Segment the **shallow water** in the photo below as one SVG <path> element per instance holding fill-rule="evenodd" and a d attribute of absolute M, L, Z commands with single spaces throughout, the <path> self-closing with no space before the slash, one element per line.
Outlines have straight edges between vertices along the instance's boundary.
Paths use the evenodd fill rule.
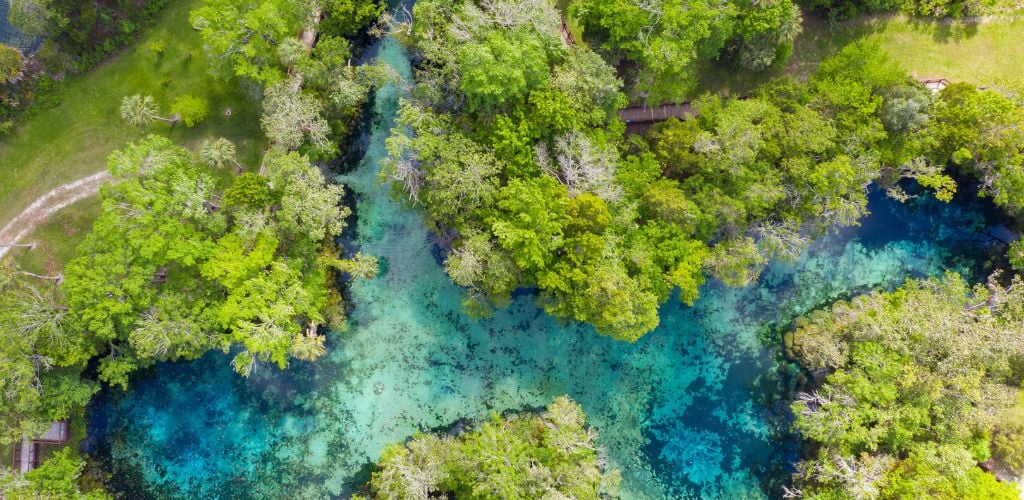
<path fill-rule="evenodd" d="M 345 495 L 368 478 L 368 467 L 386 444 L 403 440 L 419 430 L 448 427 L 460 419 L 480 419 L 493 412 L 547 405 L 556 395 L 568 394 L 583 406 L 613 464 L 624 472 L 626 498 L 778 496 L 772 479 L 784 478 L 797 457 L 796 441 L 786 434 L 788 383 L 775 358 L 773 328 L 810 309 L 861 290 L 895 286 L 909 276 L 934 275 L 949 267 L 978 276 L 991 240 L 980 204 L 944 205 L 923 197 L 902 205 L 874 193 L 863 225 L 822 239 L 794 263 L 772 265 L 756 285 L 739 290 L 708 284 L 692 309 L 672 300 L 661 308 L 662 326 L 633 345 L 597 336 L 589 327 L 560 325 L 535 307 L 529 294 L 518 295 L 511 306 L 485 321 L 472 320 L 459 311 L 460 291 L 445 276 L 420 216 L 392 198 L 376 177 L 400 91 L 391 86 L 378 93 L 367 154 L 357 169 L 339 179 L 357 194 L 359 246 L 386 261 L 386 272 L 376 280 L 354 284 L 350 290 L 354 307 L 350 331 L 333 336 L 328 356 L 314 364 L 296 363 L 285 372 L 266 367 L 246 380 L 232 373 L 226 356 L 214 353 L 191 363 L 161 364 L 124 394 L 108 393 L 90 412 L 94 453 L 115 476 L 109 487 L 135 497 L 316 498 Z M 408 77 L 411 70 L 400 48 L 388 38 L 376 53 Z"/>

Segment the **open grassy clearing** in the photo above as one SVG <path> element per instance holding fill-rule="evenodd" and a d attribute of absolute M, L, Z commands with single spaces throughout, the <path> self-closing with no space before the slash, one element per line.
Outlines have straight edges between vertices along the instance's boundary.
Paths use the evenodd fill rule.
<path fill-rule="evenodd" d="M 101 214 L 101 203 L 98 197 L 92 197 L 75 203 L 53 216 L 22 241 L 24 243 L 36 242 L 36 247 L 32 249 L 23 248 L 15 249 L 9 255 L 22 269 L 39 274 L 54 275 L 61 272 L 64 266 L 77 255 L 75 250 L 89 232 L 93 221 Z"/>
<path fill-rule="evenodd" d="M 238 147 L 241 161 L 253 165 L 264 145 L 255 100 L 243 92 L 237 82 L 214 79 L 210 74 L 199 35 L 188 25 L 188 14 L 195 2 L 191 0 L 178 0 L 170 4 L 140 41 L 91 72 L 66 84 L 61 104 L 36 115 L 0 142 L 0 223 L 6 223 L 36 198 L 57 186 L 102 170 L 111 151 L 147 133 L 158 133 L 167 135 L 180 143 L 195 147 L 207 138 L 221 136 L 231 139 Z M 194 128 L 187 128 L 180 124 L 172 130 L 167 123 L 157 122 L 144 131 L 127 126 L 118 115 L 121 97 L 136 93 L 153 95 L 164 114 L 169 114 L 170 103 L 179 95 L 190 94 L 206 98 L 210 104 L 210 116 Z M 159 55 L 149 48 L 153 42 L 163 42 L 165 50 Z M 225 108 L 232 108 L 231 116 L 224 115 Z"/>
<path fill-rule="evenodd" d="M 719 92 L 725 95 L 743 95 L 768 78 L 788 73 L 803 78 L 810 74 L 822 59 L 836 52 L 850 42 L 863 37 L 875 39 L 914 76 L 920 78 L 944 78 L 984 85 L 1005 80 L 1024 80 L 1024 18 L 995 18 L 973 23 L 938 20 L 909 19 L 904 16 L 866 16 L 832 26 L 819 17 L 805 16 L 803 33 L 796 40 L 792 55 L 785 66 L 772 68 L 761 73 L 752 73 L 725 67 L 709 66 L 703 69 L 701 77 L 701 90 Z"/>

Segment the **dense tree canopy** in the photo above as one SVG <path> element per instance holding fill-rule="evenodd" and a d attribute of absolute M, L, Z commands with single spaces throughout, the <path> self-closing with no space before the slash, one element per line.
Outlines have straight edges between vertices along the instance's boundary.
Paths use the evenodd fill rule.
<path fill-rule="evenodd" d="M 204 5 L 192 12 L 190 19 L 192 23 L 202 34 L 207 48 L 221 64 L 221 72 L 228 75 L 233 74 L 251 79 L 265 85 L 281 81 L 285 75 L 285 70 L 278 56 L 278 45 L 286 40 L 294 38 L 310 21 L 311 4 L 305 0 L 205 0 Z"/>
<path fill-rule="evenodd" d="M 795 258 L 816 235 L 854 224 L 866 213 L 866 186 L 879 179 L 897 196 L 906 197 L 898 182 L 913 177 L 948 200 L 956 184 L 923 156 L 929 143 L 921 133 L 929 119 L 932 96 L 874 43 L 856 42 L 825 61 L 807 84 L 784 79 L 766 84 L 755 96 L 741 100 L 705 96 L 693 102 L 695 117 L 658 124 L 641 140 L 624 141 L 616 111 L 624 103 L 614 71 L 591 51 L 561 42 L 558 14 L 547 1 L 511 1 L 482 4 L 417 2 L 409 40 L 422 58 L 413 95 L 402 104 L 399 127 L 389 142 L 391 160 L 385 170 L 414 204 L 421 204 L 435 230 L 455 237 L 445 267 L 455 282 L 467 288 L 465 305 L 472 312 L 486 312 L 489 304 L 503 306 L 517 287 L 538 287 L 540 304 L 555 317 L 591 323 L 599 332 L 632 341 L 658 325 L 657 308 L 676 288 L 682 301 L 694 301 L 705 271 L 733 286 L 749 285 L 771 258 Z"/>
<path fill-rule="evenodd" d="M 927 129 L 928 136 L 932 142 L 929 156 L 932 161 L 962 175 L 976 178 L 979 182 L 981 194 L 991 197 L 996 204 L 1002 206 L 1014 216 L 1024 215 L 1024 133 L 1024 107 L 994 90 L 980 90 L 971 84 L 957 83 L 947 87 L 940 92 L 932 110 L 932 119 Z"/>
<path fill-rule="evenodd" d="M 539 287 L 539 303 L 554 316 L 593 324 L 600 332 L 632 341 L 658 325 L 657 309 L 675 287 L 682 287 L 681 298 L 691 302 L 703 280 L 700 263 L 707 250 L 702 242 L 692 240 L 678 225 L 642 219 L 635 194 L 624 189 L 619 179 L 621 126 L 616 113 L 624 102 L 613 70 L 591 51 L 561 43 L 559 13 L 546 1 L 501 2 L 485 4 L 422 1 L 415 6 L 411 40 L 424 59 L 413 96 L 402 104 L 399 132 L 388 141 L 392 159 L 387 171 L 412 202 L 422 204 L 437 231 L 457 234 L 445 265 L 455 282 L 468 288 L 465 304 L 470 311 L 484 314 L 491 304 L 502 306 L 517 287 Z"/>
<path fill-rule="evenodd" d="M 635 83 L 642 96 L 654 103 L 682 99 L 693 88 L 697 63 L 724 56 L 749 69 L 763 69 L 788 55 L 789 45 L 800 32 L 801 15 L 796 5 L 789 0 L 765 2 L 743 0 L 722 2 L 699 0 L 580 0 L 572 4 L 572 12 L 584 26 L 588 38 L 594 39 L 614 59 L 623 59 L 637 63 Z"/>
<path fill-rule="evenodd" d="M 233 360 L 237 371 L 247 375 L 259 360 L 285 366 L 289 359 L 311 360 L 323 353 L 323 340 L 316 327 L 342 315 L 337 296 L 330 294 L 333 269 L 341 265 L 324 239 L 341 231 L 349 209 L 340 206 L 342 187 L 325 183 L 321 174 L 297 153 L 270 152 L 264 160 L 267 178 L 248 173 L 233 178 L 227 186 L 205 170 L 191 153 L 159 137 L 152 136 L 111 155 L 110 171 L 120 182 L 103 189 L 104 210 L 79 252 L 81 256 L 67 266 L 64 288 L 74 325 L 91 336 L 104 354 L 100 364 L 100 378 L 110 383 L 127 384 L 127 374 L 156 360 L 196 358 L 211 349 L 240 349 Z"/>
<path fill-rule="evenodd" d="M 265 89 L 262 124 L 271 143 L 289 150 L 299 150 L 314 159 L 328 159 L 337 155 L 336 138 L 350 131 L 371 88 L 393 78 L 385 65 L 351 66 L 351 46 L 346 38 L 355 35 L 380 15 L 385 3 L 381 1 L 336 0 L 325 2 L 312 2 L 308 0 L 204 0 L 203 4 L 191 13 L 190 20 L 201 33 L 207 50 L 215 62 L 216 73 L 226 77 L 235 76 L 255 82 Z"/>
<path fill-rule="evenodd" d="M 112 498 L 101 491 L 80 492 L 78 479 L 86 465 L 85 460 L 75 455 L 72 447 L 66 447 L 54 453 L 38 467 L 22 475 L 0 465 L 0 493 L 4 498 L 17 499 L 37 499 L 102 500 Z"/>
<path fill-rule="evenodd" d="M 856 223 L 866 212 L 865 187 L 877 181 L 896 198 L 907 199 L 901 181 L 910 178 L 933 190 L 940 199 L 949 200 L 957 187 L 942 165 L 927 159 L 933 143 L 926 132 L 931 120 L 932 96 L 923 86 L 907 77 L 905 71 L 873 43 L 855 42 L 824 61 L 806 85 L 783 79 L 764 84 L 754 96 L 736 101 L 706 95 L 692 102 L 696 117 L 683 120 L 670 120 L 654 127 L 634 154 L 659 164 L 665 178 L 654 182 L 656 171 L 641 175 L 630 168 L 625 185 L 643 192 L 644 215 L 673 221 L 698 238 L 715 246 L 707 270 L 727 283 L 742 285 L 750 282 L 770 258 L 795 258 L 813 237 Z"/>
<path fill-rule="evenodd" d="M 8 444 L 20 440 L 23 435 L 40 435 L 48 429 L 52 421 L 66 419 L 77 409 L 83 407 L 98 389 L 97 384 L 83 380 L 80 375 L 94 351 L 92 343 L 74 325 L 60 289 L 53 280 L 34 278 L 10 266 L 0 269 L 0 389 L 0 443 Z"/>
<path fill-rule="evenodd" d="M 859 498 L 923 496 L 949 498 L 1017 498 L 1015 486 L 1000 482 L 976 466 L 990 457 L 990 437 L 1006 410 L 1015 405 L 1022 375 L 1020 362 L 1024 357 L 1024 286 L 1018 278 L 1005 288 L 992 278 L 986 286 L 970 287 L 960 276 L 949 273 L 945 278 L 908 282 L 895 292 L 866 294 L 817 312 L 802 320 L 787 338 L 787 345 L 806 368 L 828 372 L 823 384 L 813 392 L 800 394 L 793 406 L 797 429 L 818 448 L 800 467 L 796 477 L 805 494 L 821 496 L 839 495 Z M 1024 441 L 1006 443 L 1018 457 L 1024 449 Z"/>
<path fill-rule="evenodd" d="M 375 497 L 386 498 L 421 499 L 451 495 L 456 498 L 502 499 L 517 498 L 606 498 L 618 496 L 619 471 L 605 470 L 604 461 L 596 447 L 597 432 L 584 426 L 585 416 L 580 406 L 564 396 L 557 399 L 540 414 L 514 415 L 506 418 L 494 417 L 473 430 L 464 432 L 455 437 L 432 434 L 419 434 L 406 443 L 392 445 L 384 450 L 370 483 Z"/>

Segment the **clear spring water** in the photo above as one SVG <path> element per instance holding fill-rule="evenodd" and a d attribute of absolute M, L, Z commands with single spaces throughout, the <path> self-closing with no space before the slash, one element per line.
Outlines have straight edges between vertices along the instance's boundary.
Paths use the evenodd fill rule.
<path fill-rule="evenodd" d="M 674 300 L 661 308 L 662 326 L 633 345 L 597 336 L 589 327 L 560 325 L 535 307 L 528 293 L 517 297 L 511 307 L 484 321 L 469 319 L 459 311 L 460 291 L 445 277 L 420 216 L 393 199 L 376 176 L 400 90 L 390 86 L 377 94 L 367 152 L 357 169 L 339 179 L 357 194 L 359 246 L 387 263 L 379 279 L 353 284 L 351 292 L 354 308 L 350 331 L 333 335 L 328 356 L 314 364 L 296 363 L 283 372 L 267 367 L 245 380 L 232 373 L 226 356 L 215 353 L 189 363 L 163 364 L 136 380 L 128 393 L 109 392 L 91 409 L 91 450 L 112 476 L 109 487 L 130 497 L 243 498 L 317 498 L 345 496 L 368 479 L 369 467 L 386 444 L 404 439 L 417 431 L 447 427 L 461 419 L 481 419 L 494 412 L 542 406 L 564 393 L 582 404 L 613 464 L 624 472 L 626 498 L 778 496 L 773 479 L 784 478 L 798 455 L 797 443 L 786 431 L 790 382 L 777 362 L 773 329 L 798 315 L 856 291 L 897 285 L 907 277 L 941 273 L 946 267 L 976 274 L 992 242 L 982 207 L 960 203 L 946 206 L 924 197 L 902 205 L 873 193 L 868 217 L 861 226 L 820 240 L 794 264 L 773 264 L 756 285 L 740 290 L 708 284 L 694 307 L 684 307 Z M 394 40 L 385 39 L 376 54 L 409 77 L 408 61 Z"/>

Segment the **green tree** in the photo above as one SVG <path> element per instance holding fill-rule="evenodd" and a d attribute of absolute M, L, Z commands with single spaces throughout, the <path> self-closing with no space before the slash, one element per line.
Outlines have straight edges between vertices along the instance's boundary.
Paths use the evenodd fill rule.
<path fill-rule="evenodd" d="M 313 149 L 326 155 L 336 150 L 336 146 L 330 142 L 331 128 L 323 116 L 323 107 L 321 102 L 311 94 L 300 91 L 293 80 L 279 82 L 269 87 L 264 97 L 261 124 L 269 140 L 274 144 L 288 150 L 297 150 L 308 142 Z"/>
<path fill-rule="evenodd" d="M 462 92 L 466 95 L 471 110 L 493 111 L 509 105 L 520 104 L 530 91 L 545 84 L 550 72 L 546 49 L 541 39 L 529 30 L 495 31 L 479 42 L 465 45 L 459 52 L 459 64 L 462 77 L 460 84 Z"/>
<path fill-rule="evenodd" d="M 110 156 L 110 171 L 120 181 L 101 192 L 105 209 L 80 249 L 79 258 L 67 265 L 64 287 L 76 327 L 101 347 L 100 378 L 111 384 L 127 385 L 130 373 L 157 360 L 192 359 L 212 349 L 244 348 L 233 363 L 240 373 L 249 374 L 259 363 L 272 362 L 283 367 L 291 359 L 310 360 L 323 344 L 317 329 L 331 306 L 330 275 L 340 259 L 320 255 L 333 247 L 324 240 L 342 230 L 348 211 L 341 206 L 342 188 L 328 184 L 306 158 L 296 153 L 271 152 L 264 160 L 267 178 L 247 173 L 234 178 L 226 189 L 201 166 L 198 158 L 164 138 L 152 136 Z"/>
<path fill-rule="evenodd" d="M 817 446 L 817 454 L 800 465 L 797 478 L 805 493 L 826 495 L 840 491 L 843 495 L 896 498 L 914 496 L 969 498 L 1010 498 L 1017 491 L 976 467 L 990 456 L 989 437 L 998 421 L 997 416 L 1016 402 L 1020 376 L 1015 366 L 1024 351 L 1024 338 L 1019 333 L 1024 317 L 1020 304 L 1024 287 L 1017 277 L 1006 288 L 992 278 L 986 286 L 969 287 L 960 276 L 949 274 L 941 279 L 910 281 L 892 293 L 877 292 L 833 305 L 830 310 L 816 312 L 797 323 L 797 329 L 787 337 L 787 345 L 807 368 L 831 371 L 819 389 L 799 394 L 793 407 L 796 429 Z M 1020 452 L 1001 448 L 1000 454 Z M 1018 446 L 1013 440 L 1000 445 Z"/>
<path fill-rule="evenodd" d="M 224 138 L 219 138 L 212 141 L 204 141 L 203 145 L 200 151 L 200 159 L 207 166 L 220 169 L 232 164 L 236 167 L 236 172 L 242 170 L 242 165 L 238 163 L 235 146 L 232 142 Z"/>
<path fill-rule="evenodd" d="M 576 403 L 563 396 L 558 398 L 540 414 L 524 414 L 501 418 L 496 415 L 473 430 L 454 437 L 420 433 L 404 444 L 391 445 L 383 451 L 369 485 L 377 496 L 396 498 L 427 498 L 440 495 L 451 495 L 462 498 L 534 498 L 554 494 L 572 498 L 617 497 L 620 478 L 618 471 L 603 469 L 595 444 L 597 433 L 584 425 L 585 414 Z"/>
<path fill-rule="evenodd" d="M 992 197 L 995 203 L 1018 215 L 1024 206 L 1024 170 L 1021 166 L 1024 161 L 1024 108 L 1018 106 L 1011 100 L 992 90 L 980 90 L 972 85 L 959 83 L 948 86 L 940 92 L 932 114 L 932 120 L 925 132 L 936 146 L 930 150 L 931 160 L 940 165 L 947 165 L 954 171 L 974 177 L 979 181 L 981 194 Z"/>
<path fill-rule="evenodd" d="M 72 447 L 65 447 L 55 453 L 36 468 L 22 476 L 5 468 L 0 468 L 0 493 L 7 498 L 56 498 L 80 500 L 100 500 L 112 498 L 101 491 L 81 492 L 78 486 L 78 479 L 86 465 L 85 460 L 73 453 Z"/>
<path fill-rule="evenodd" d="M 203 5 L 190 13 L 190 22 L 201 33 L 205 46 L 218 66 L 220 73 L 226 76 L 235 75 L 251 79 L 267 87 L 285 79 L 285 72 L 277 55 L 278 45 L 287 39 L 296 37 L 306 22 L 308 12 L 313 9 L 307 0 L 204 0 Z"/>
<path fill-rule="evenodd" d="M 5 389 L 0 397 L 0 443 L 12 443 L 21 439 L 23 435 L 35 436 L 44 433 L 52 421 L 70 418 L 72 412 L 83 407 L 99 388 L 95 383 L 81 379 L 79 375 L 88 361 L 95 353 L 94 346 L 73 326 L 65 300 L 55 284 L 17 273 L 15 269 L 7 267 L 1 270 L 3 274 L 0 281 L 0 382 Z"/>
<path fill-rule="evenodd" d="M 780 59 L 786 59 L 792 43 L 802 30 L 800 8 L 790 1 L 765 2 L 751 1 L 737 1 L 738 11 L 735 36 L 727 43 L 727 49 L 734 54 L 736 60 L 742 67 L 753 70 L 761 70 L 770 66 Z"/>
<path fill-rule="evenodd" d="M 569 221 L 568 209 L 570 201 L 564 187 L 550 176 L 526 180 L 514 179 L 498 193 L 495 205 L 495 213 L 489 217 L 490 229 L 503 249 L 507 249 L 519 268 L 527 272 L 536 272 L 545 270 L 556 256 L 557 250 L 561 247 L 565 229 Z"/>
<path fill-rule="evenodd" d="M 170 117 L 164 117 L 160 116 L 157 106 L 153 97 L 148 95 L 137 95 L 126 96 L 121 100 L 120 111 L 121 117 L 129 124 L 140 128 L 158 120 L 174 124 L 180 119 L 179 115 L 173 115 Z"/>
<path fill-rule="evenodd" d="M 365 26 L 377 20 L 384 12 L 386 3 L 379 0 L 330 0 L 324 3 L 326 16 L 321 25 L 324 31 L 342 36 L 349 37 L 355 35 L 361 27 Z"/>
<path fill-rule="evenodd" d="M 186 127 L 191 127 L 205 119 L 209 112 L 209 106 L 208 101 L 204 98 L 191 95 L 183 95 L 175 99 L 171 106 L 171 113 L 182 121 Z"/>
<path fill-rule="evenodd" d="M 651 103 L 682 99 L 692 88 L 696 81 L 695 66 L 698 61 L 715 57 L 734 33 L 738 6 L 731 2 L 660 0 L 652 2 L 640 2 L 616 0 L 584 0 L 573 4 L 571 12 L 582 24 L 590 37 L 595 38 L 609 54 L 638 62 L 642 68 L 638 74 L 640 91 Z"/>
<path fill-rule="evenodd" d="M 227 207 L 234 208 L 245 208 L 257 210 L 268 209 L 275 200 L 267 179 L 252 173 L 246 173 L 235 177 L 231 185 L 226 189 L 222 200 Z"/>
<path fill-rule="evenodd" d="M 8 22 L 26 34 L 40 36 L 48 34 L 54 29 L 67 24 L 70 20 L 55 9 L 52 0 L 13 0 L 9 3 Z"/>

